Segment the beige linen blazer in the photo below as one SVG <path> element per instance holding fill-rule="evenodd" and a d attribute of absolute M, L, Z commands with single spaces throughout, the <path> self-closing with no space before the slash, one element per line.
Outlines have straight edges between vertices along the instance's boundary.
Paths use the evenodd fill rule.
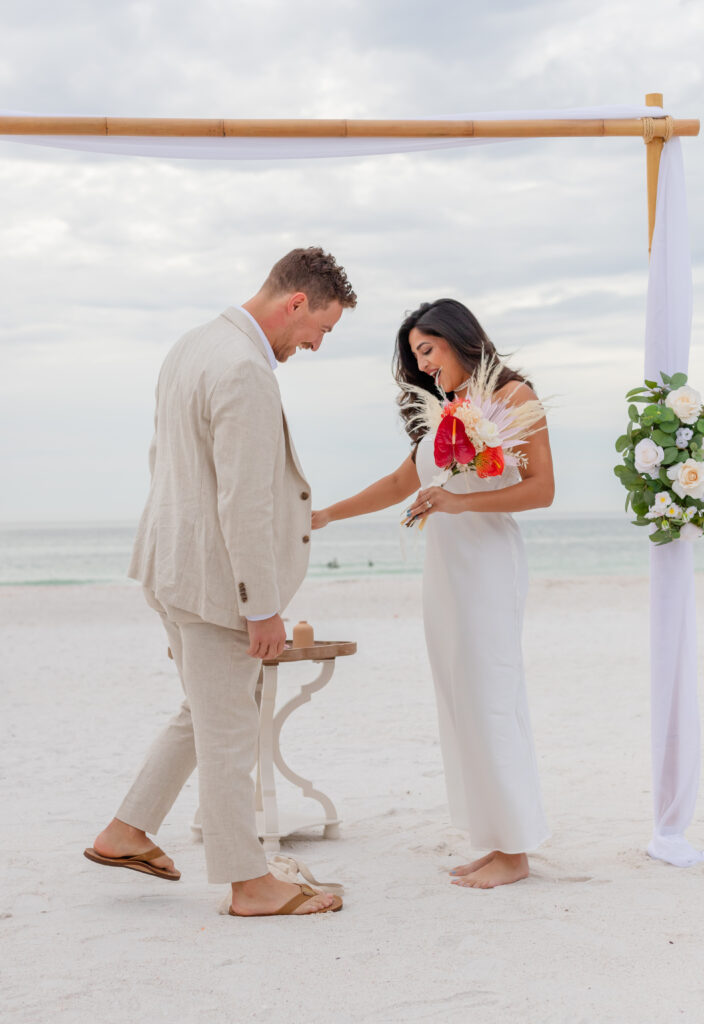
<path fill-rule="evenodd" d="M 169 352 L 160 371 L 156 394 L 155 432 L 149 454 L 151 487 L 138 529 L 128 575 L 150 589 L 161 603 L 195 613 L 206 621 L 230 628 L 246 629 L 245 617 L 281 613 L 305 577 L 310 547 L 311 511 L 310 488 L 303 474 L 286 423 L 277 382 L 255 325 L 241 312 L 232 307 L 212 321 L 187 333 Z"/>

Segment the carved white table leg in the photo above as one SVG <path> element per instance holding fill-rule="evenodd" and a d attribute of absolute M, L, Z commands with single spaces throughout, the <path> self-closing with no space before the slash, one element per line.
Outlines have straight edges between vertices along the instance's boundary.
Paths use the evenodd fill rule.
<path fill-rule="evenodd" d="M 259 756 L 257 760 L 256 773 L 255 796 L 255 810 L 259 816 L 263 813 L 263 809 L 262 788 Z M 258 711 L 261 711 L 261 705 L 263 685 L 263 671 L 260 671 L 256 686 L 255 697 Z"/>
<path fill-rule="evenodd" d="M 312 694 L 323 688 L 331 679 L 335 666 L 335 660 L 331 659 L 316 663 L 321 665 L 320 672 L 313 682 L 303 685 L 298 695 L 289 701 L 276 713 L 273 723 L 273 753 L 276 766 L 283 776 L 300 788 L 305 797 L 315 799 L 321 804 L 325 814 L 324 834 L 326 838 L 337 838 L 339 834 L 339 820 L 335 806 L 329 797 L 313 787 L 312 782 L 295 773 L 284 760 L 280 748 L 280 736 L 283 725 L 294 710 L 311 700 Z"/>
<path fill-rule="evenodd" d="M 260 828 L 264 848 L 268 853 L 280 850 L 279 835 L 279 818 L 274 775 L 274 761 L 276 746 L 275 731 L 275 707 L 277 688 L 277 665 L 263 665 L 263 680 L 261 692 L 259 742 L 258 775 L 259 799 L 261 803 Z"/>

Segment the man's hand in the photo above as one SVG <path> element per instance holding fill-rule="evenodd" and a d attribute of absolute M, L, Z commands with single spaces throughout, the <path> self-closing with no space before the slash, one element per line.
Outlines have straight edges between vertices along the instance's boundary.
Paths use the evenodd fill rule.
<path fill-rule="evenodd" d="M 286 637 L 285 627 L 280 615 L 276 614 L 264 620 L 252 621 L 247 622 L 250 645 L 247 652 L 250 657 L 263 660 L 273 659 L 279 656 L 284 649 Z"/>
<path fill-rule="evenodd" d="M 312 520 L 311 524 L 313 530 L 324 528 L 330 521 L 329 513 L 326 510 L 312 511 Z"/>

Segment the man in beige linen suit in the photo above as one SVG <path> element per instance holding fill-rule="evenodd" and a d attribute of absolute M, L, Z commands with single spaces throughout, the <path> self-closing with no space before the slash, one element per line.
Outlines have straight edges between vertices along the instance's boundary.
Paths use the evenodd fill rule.
<path fill-rule="evenodd" d="M 97 863 L 125 867 L 171 879 L 180 877 L 171 860 L 146 837 L 157 830 L 197 764 L 204 844 L 209 882 L 232 884 L 232 912 L 245 916 L 315 913 L 340 907 L 339 898 L 307 891 L 271 876 L 256 832 L 252 772 L 257 756 L 258 724 L 255 690 L 262 660 L 282 653 L 286 632 L 280 615 L 304 578 L 308 562 L 311 512 L 310 489 L 299 463 L 285 421 L 274 369 L 301 348 L 316 350 L 347 308 L 356 306 L 356 297 L 342 268 L 320 248 L 295 249 L 276 264 L 259 292 L 241 307 L 231 307 L 214 320 L 187 333 L 169 352 L 161 369 L 157 389 L 154 439 L 150 451 L 151 487 L 136 538 L 129 575 L 142 582 L 147 600 L 163 621 L 187 699 L 156 740 L 116 815 L 85 855 Z"/>

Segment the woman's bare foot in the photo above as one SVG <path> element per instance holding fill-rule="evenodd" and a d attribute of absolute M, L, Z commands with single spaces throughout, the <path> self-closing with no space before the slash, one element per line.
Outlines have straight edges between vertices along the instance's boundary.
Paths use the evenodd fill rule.
<path fill-rule="evenodd" d="M 453 876 L 466 876 L 476 871 L 491 861 L 499 851 L 492 851 L 492 852 L 481 858 L 472 862 L 469 864 L 460 866 L 451 870 L 450 873 Z"/>
<path fill-rule="evenodd" d="M 298 885 L 281 881 L 270 874 L 232 884 L 232 908 L 235 914 L 242 916 L 262 916 L 274 914 L 301 891 Z M 319 912 L 332 905 L 336 898 L 328 893 L 320 893 L 303 903 L 293 911 L 293 915 L 304 915 Z"/>
<path fill-rule="evenodd" d="M 93 847 L 98 854 L 105 857 L 120 857 L 133 856 L 144 853 L 153 848 L 155 844 L 150 840 L 144 831 L 135 828 L 117 819 L 113 819 L 107 827 L 95 839 Z M 151 862 L 154 866 L 175 872 L 180 878 L 180 873 L 175 868 L 173 861 L 165 855 L 157 858 Z"/>
<path fill-rule="evenodd" d="M 489 861 L 469 875 L 453 880 L 452 884 L 483 889 L 489 889 L 500 885 L 514 883 L 529 876 L 529 867 L 527 855 L 523 853 L 514 855 L 505 854 L 497 851 Z"/>

